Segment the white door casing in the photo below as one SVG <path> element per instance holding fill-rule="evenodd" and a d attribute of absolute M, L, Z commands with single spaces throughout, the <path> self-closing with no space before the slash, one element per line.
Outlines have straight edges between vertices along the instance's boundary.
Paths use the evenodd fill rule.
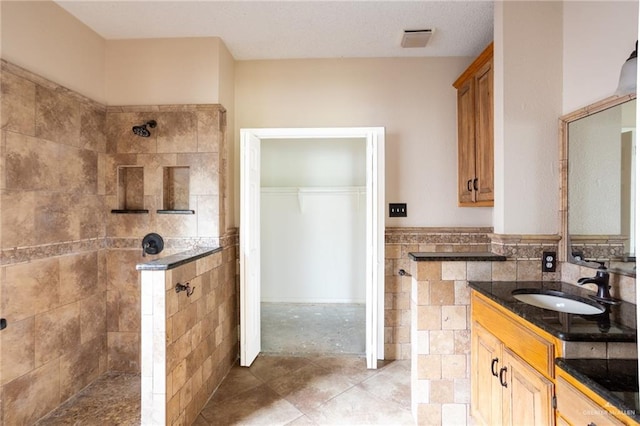
<path fill-rule="evenodd" d="M 384 359 L 384 302 L 385 224 L 385 198 L 384 189 L 385 185 L 384 148 L 384 128 L 379 128 L 368 133 L 367 142 L 367 160 L 366 193 L 367 202 L 366 255 L 367 270 L 366 275 L 366 348 L 367 368 L 373 369 L 377 367 L 377 359 Z"/>
<path fill-rule="evenodd" d="M 240 220 L 241 224 L 240 243 L 240 351 L 241 365 L 249 367 L 261 350 L 260 297 L 260 141 L 253 133 L 241 133 L 241 197 Z"/>
<path fill-rule="evenodd" d="M 260 351 L 260 141 L 265 139 L 362 138 L 366 139 L 366 211 L 366 325 L 366 353 L 367 367 L 373 369 L 377 367 L 377 360 L 384 358 L 384 224 L 385 217 L 384 170 L 384 127 L 359 127 L 357 128 L 283 128 L 241 129 L 240 136 L 241 193 L 240 220 L 240 365 L 249 367 Z"/>

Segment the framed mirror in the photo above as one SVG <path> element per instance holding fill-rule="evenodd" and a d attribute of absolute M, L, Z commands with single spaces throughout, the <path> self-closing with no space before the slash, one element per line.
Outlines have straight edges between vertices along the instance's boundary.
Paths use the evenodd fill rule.
<path fill-rule="evenodd" d="M 636 183 L 635 178 L 636 156 L 636 94 L 611 97 L 564 116 L 560 120 L 561 149 L 560 153 L 562 186 L 561 190 L 562 248 L 568 262 L 596 268 L 603 264 L 615 272 L 635 276 L 635 257 L 636 247 L 635 234 L 636 220 L 635 203 Z"/>

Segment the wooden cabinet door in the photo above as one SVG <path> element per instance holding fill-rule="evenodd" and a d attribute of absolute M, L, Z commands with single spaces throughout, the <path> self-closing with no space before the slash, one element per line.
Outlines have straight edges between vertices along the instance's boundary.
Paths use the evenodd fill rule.
<path fill-rule="evenodd" d="M 506 369 L 505 373 L 499 378 L 503 387 L 503 420 L 505 424 L 526 426 L 554 425 L 554 414 L 552 406 L 553 384 L 507 348 L 503 348 L 503 365 Z"/>
<path fill-rule="evenodd" d="M 474 186 L 476 201 L 494 201 L 494 144 L 493 121 L 494 116 L 493 107 L 493 61 L 489 60 L 484 66 L 479 69 L 474 78 L 475 82 L 475 112 L 476 116 L 475 137 L 475 177 Z"/>
<path fill-rule="evenodd" d="M 473 189 L 473 181 L 475 177 L 475 165 L 476 161 L 475 142 L 476 127 L 475 120 L 475 112 L 474 79 L 470 79 L 458 88 L 457 98 L 458 104 L 458 197 L 459 203 L 471 203 L 475 202 L 475 192 Z"/>
<path fill-rule="evenodd" d="M 502 390 L 497 375 L 502 364 L 501 355 L 501 342 L 488 331 L 475 322 L 472 328 L 471 370 L 472 396 L 472 415 L 479 424 L 493 426 L 501 424 L 502 410 Z"/>

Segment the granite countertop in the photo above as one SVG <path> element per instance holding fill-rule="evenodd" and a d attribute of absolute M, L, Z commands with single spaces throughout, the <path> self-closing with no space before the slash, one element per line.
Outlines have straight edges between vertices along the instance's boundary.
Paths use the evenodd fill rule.
<path fill-rule="evenodd" d="M 616 410 L 640 422 L 640 407 L 638 385 L 638 365 L 637 360 L 619 359 L 574 359 L 556 358 L 557 366 L 577 379 L 594 392 L 609 402 Z"/>
<path fill-rule="evenodd" d="M 136 269 L 142 271 L 147 271 L 170 270 L 190 262 L 222 250 L 221 246 L 216 248 L 197 248 L 154 260 L 149 262 L 136 265 Z"/>
<path fill-rule="evenodd" d="M 536 307 L 517 300 L 511 295 L 512 290 L 525 288 L 554 290 L 587 298 L 591 295 L 596 295 L 593 291 L 567 283 L 557 282 L 526 281 L 484 282 L 470 281 L 469 286 L 490 299 L 547 332 L 565 341 L 576 341 L 599 342 L 609 341 L 616 342 L 635 342 L 637 338 L 636 321 L 636 305 L 628 302 L 610 306 L 609 310 L 597 315 L 582 315 L 561 313 Z"/>
<path fill-rule="evenodd" d="M 486 252 L 467 252 L 469 253 L 461 252 L 460 253 L 454 252 L 410 252 L 409 257 L 415 261 L 505 261 L 507 257 Z"/>

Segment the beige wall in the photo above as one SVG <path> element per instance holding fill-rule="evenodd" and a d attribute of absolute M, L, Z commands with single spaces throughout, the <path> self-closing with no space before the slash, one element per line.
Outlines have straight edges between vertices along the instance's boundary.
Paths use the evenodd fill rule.
<path fill-rule="evenodd" d="M 495 143 L 495 182 L 496 198 L 493 224 L 497 234 L 554 234 L 559 232 L 558 215 L 558 174 L 557 121 L 562 111 L 562 2 L 500 2 L 495 5 L 495 61 L 494 99 L 496 108 L 494 131 Z"/>
<path fill-rule="evenodd" d="M 219 88 L 218 75 L 220 64 L 219 55 L 221 42 L 219 38 L 146 39 L 126 40 L 109 40 L 106 44 L 106 73 L 105 88 L 108 105 L 151 105 L 174 104 L 196 104 L 217 103 L 219 98 Z"/>
<path fill-rule="evenodd" d="M 78 92 L 98 102 L 105 102 L 104 82 L 105 74 L 105 41 L 100 36 L 83 24 L 52 1 L 0 1 L 2 23 L 1 28 L 2 58 L 61 85 Z"/>
<path fill-rule="evenodd" d="M 634 44 L 638 37 L 638 1 L 571 1 L 563 3 L 563 115 L 612 95 L 616 89 L 622 65 L 635 48 Z"/>
<path fill-rule="evenodd" d="M 105 40 L 52 1 L 2 1 L 1 6 L 1 50 L 2 58 L 94 100 L 109 105 L 202 104 L 227 102 L 231 107 L 233 103 L 233 58 L 222 41 L 218 37 L 196 38 L 130 40 Z"/>
<path fill-rule="evenodd" d="M 384 126 L 386 133 L 386 202 L 408 202 L 408 218 L 387 219 L 387 226 L 486 226 L 491 224 L 491 208 L 457 208 L 457 193 L 456 91 L 451 84 L 470 62 L 472 58 L 428 58 L 390 59 L 355 59 L 240 61 L 236 63 L 236 158 L 238 158 L 239 128 L 264 127 L 315 127 Z M 239 178 L 236 170 L 236 197 L 239 190 Z"/>
<path fill-rule="evenodd" d="M 494 29 L 495 49 L 495 92 L 496 114 L 495 120 L 496 198 L 493 223 L 496 233 L 509 234 L 553 234 L 559 232 L 558 209 L 558 118 L 565 113 L 612 95 L 616 88 L 621 66 L 633 49 L 638 30 L 638 2 L 580 2 L 496 2 Z"/>
<path fill-rule="evenodd" d="M 224 182 L 221 182 L 221 188 L 224 188 L 224 198 L 221 205 L 223 216 L 226 222 L 222 223 L 221 233 L 234 226 L 233 207 L 235 203 L 235 195 L 233 189 L 234 163 L 234 152 L 233 147 L 234 136 L 235 106 L 235 60 L 223 42 L 219 39 L 219 68 L 218 72 L 219 90 L 219 98 L 218 103 L 226 109 L 225 148 L 221 153 L 221 158 L 225 166 Z"/>

